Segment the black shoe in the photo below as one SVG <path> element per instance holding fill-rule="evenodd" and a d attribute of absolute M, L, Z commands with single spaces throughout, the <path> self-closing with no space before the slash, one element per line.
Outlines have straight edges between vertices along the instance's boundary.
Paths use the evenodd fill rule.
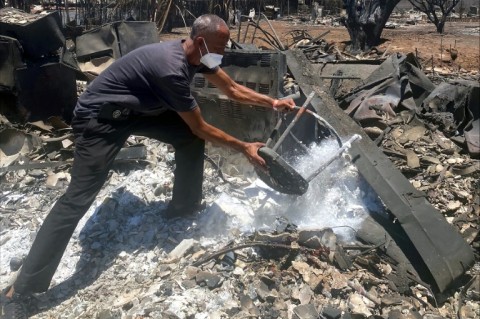
<path fill-rule="evenodd" d="M 28 319 L 27 310 L 27 306 L 30 300 L 30 297 L 21 295 L 14 292 L 13 298 L 9 298 L 2 296 L 1 310 L 0 315 L 0 319 Z"/>
<path fill-rule="evenodd" d="M 191 205 L 177 206 L 170 203 L 163 213 L 162 215 L 167 219 L 171 219 L 179 217 L 190 217 L 194 216 L 197 212 L 203 211 L 206 207 L 206 204 L 203 202 L 193 205 Z"/>

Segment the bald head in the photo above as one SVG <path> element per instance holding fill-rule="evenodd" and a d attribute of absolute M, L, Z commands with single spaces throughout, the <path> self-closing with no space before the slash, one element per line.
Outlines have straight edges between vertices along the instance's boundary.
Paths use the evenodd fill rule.
<path fill-rule="evenodd" d="M 224 30 L 228 30 L 228 27 L 224 20 L 216 15 L 212 14 L 206 14 L 199 17 L 194 21 L 190 35 L 190 37 L 192 40 L 199 36 L 204 37 L 210 37 Z"/>
<path fill-rule="evenodd" d="M 193 65 L 199 65 L 200 63 L 201 57 L 209 53 L 214 53 L 222 55 L 224 54 L 226 46 L 230 38 L 230 34 L 229 29 L 224 20 L 217 16 L 212 14 L 206 14 L 199 17 L 194 21 L 189 38 L 185 40 L 184 47 L 187 57 L 189 63 Z"/>

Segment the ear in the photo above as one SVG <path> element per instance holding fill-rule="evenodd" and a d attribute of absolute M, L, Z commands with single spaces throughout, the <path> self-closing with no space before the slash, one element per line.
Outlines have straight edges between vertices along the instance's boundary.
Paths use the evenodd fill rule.
<path fill-rule="evenodd" d="M 193 41 L 195 45 L 199 48 L 203 45 L 204 41 L 204 37 L 200 36 L 197 36 Z"/>

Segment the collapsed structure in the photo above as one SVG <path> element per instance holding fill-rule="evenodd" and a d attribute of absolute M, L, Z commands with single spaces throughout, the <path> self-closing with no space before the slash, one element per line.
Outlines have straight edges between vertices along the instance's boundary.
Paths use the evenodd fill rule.
<path fill-rule="evenodd" d="M 323 116 L 343 138 L 354 133 L 364 136 L 360 143 L 352 145 L 350 152 L 352 162 L 385 206 L 385 217 L 372 215 L 358 231 L 358 239 L 381 250 L 394 261 L 396 278 L 388 277 L 398 288 L 405 284 L 419 283 L 429 288 L 437 298 L 463 283 L 464 275 L 474 264 L 474 256 L 470 247 L 458 233 L 390 161 L 377 146 L 395 123 L 411 124 L 419 119 L 431 120 L 454 138 L 464 137 L 463 146 L 474 156 L 478 156 L 479 86 L 476 82 L 457 82 L 435 86 L 420 70 L 413 56 L 394 54 L 374 69 L 361 85 L 342 93 L 349 83 L 338 81 L 355 80 L 351 75 L 356 64 L 341 64 L 329 65 L 332 74 L 323 77 L 311 64 L 312 60 L 327 64 L 329 47 L 310 40 L 310 45 L 305 43 L 297 50 L 281 52 L 264 50 L 240 43 L 226 53 L 222 67 L 233 79 L 256 91 L 276 97 L 298 94 L 301 102 L 311 92 L 317 92 L 309 109 Z M 67 123 L 77 96 L 76 79 L 91 80 L 113 61 L 141 45 L 156 42 L 155 24 L 147 22 L 116 22 L 88 31 L 75 38 L 74 47 L 69 47 L 60 30 L 58 16 L 54 13 L 41 17 L 35 17 L 10 9 L 2 9 L 0 13 L 0 40 L 2 60 L 0 83 L 2 102 L 1 109 L 3 127 L 0 131 L 0 174 L 22 170 L 68 164 L 68 155 L 54 155 L 56 161 L 37 163 L 33 160 L 26 163 L 23 157 L 46 141 L 18 130 L 6 118 L 34 122 L 60 115 Z M 243 140 L 252 141 L 266 141 L 275 127 L 279 115 L 257 107 L 244 108 L 222 96 L 216 88 L 201 76 L 196 76 L 192 84 L 192 90 L 208 122 Z M 296 234 L 285 225 L 276 229 L 276 235 L 257 235 L 252 246 L 262 246 L 260 242 L 279 248 L 300 251 L 293 243 L 316 250 L 309 258 L 319 265 L 322 261 L 311 258 L 316 254 L 328 256 L 327 248 L 335 252 L 332 260 L 338 268 L 346 270 L 352 267 L 351 256 L 342 252 L 342 245 L 328 244 L 329 231 Z M 287 159 L 305 151 L 306 144 L 320 143 L 330 136 L 329 128 L 313 118 L 304 116 L 288 137 L 279 152 Z M 263 303 L 277 301 L 272 291 L 279 276 L 262 277 L 256 292 Z M 210 289 L 218 288 L 222 281 L 208 272 L 189 269 L 189 276 Z M 318 316 L 317 309 L 308 306 L 310 298 L 298 297 L 302 305 L 294 312 L 298 319 Z M 176 252 L 171 252 L 169 263 L 177 262 L 190 251 L 195 244 L 182 241 Z M 418 158 L 410 149 L 398 149 L 413 168 Z M 305 278 L 310 266 L 296 260 L 289 263 Z M 145 152 L 127 149 L 125 159 L 143 158 Z M 383 302 L 362 291 L 356 283 L 348 283 L 378 306 Z M 333 91 L 321 83 L 325 79 L 333 79 L 337 84 Z M 215 257 L 204 255 L 193 266 L 200 266 Z M 324 307 L 324 316 L 338 319 Z M 228 163 L 219 163 L 218 172 L 228 167 Z M 228 265 L 228 248 L 221 256 Z M 253 305 L 244 305 L 245 310 L 255 312 Z M 285 126 L 292 118 L 291 114 L 283 121 Z M 228 160 L 233 154 L 221 154 Z M 373 142 L 365 132 L 377 139 Z M 201 249 L 192 250 L 200 256 Z M 70 136 L 63 136 L 60 140 L 68 140 Z"/>

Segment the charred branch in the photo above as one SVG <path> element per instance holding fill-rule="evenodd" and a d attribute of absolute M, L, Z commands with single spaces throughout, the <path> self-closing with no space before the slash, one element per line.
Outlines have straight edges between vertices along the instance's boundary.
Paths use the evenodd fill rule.
<path fill-rule="evenodd" d="M 418 10 L 426 14 L 428 18 L 436 27 L 438 33 L 443 33 L 446 20 L 448 16 L 453 10 L 460 0 L 409 0 L 410 3 Z"/>

